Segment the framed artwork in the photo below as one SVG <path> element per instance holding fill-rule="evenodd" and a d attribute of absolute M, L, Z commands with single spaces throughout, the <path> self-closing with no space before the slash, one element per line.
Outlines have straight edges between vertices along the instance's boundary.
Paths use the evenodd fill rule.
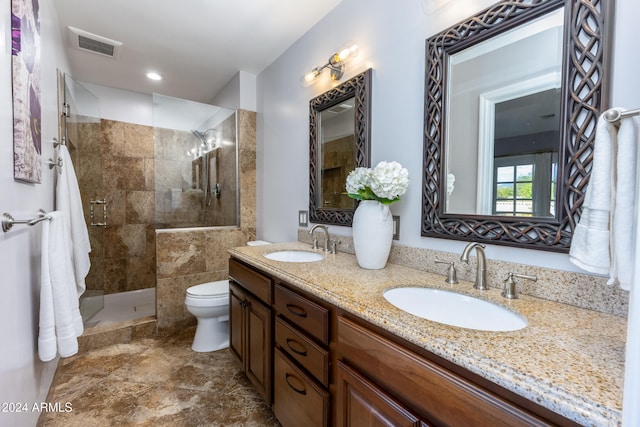
<path fill-rule="evenodd" d="M 41 106 L 40 101 L 41 95 L 40 80 L 41 82 L 39 5 L 37 0 L 11 0 L 12 61 L 14 152 L 14 179 L 35 183 L 40 183 L 42 174 L 41 149 Z"/>

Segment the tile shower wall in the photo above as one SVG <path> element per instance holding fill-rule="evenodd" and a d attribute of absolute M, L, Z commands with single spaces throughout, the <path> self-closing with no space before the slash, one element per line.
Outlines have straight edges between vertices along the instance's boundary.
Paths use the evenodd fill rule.
<path fill-rule="evenodd" d="M 109 120 L 101 120 L 93 123 L 77 123 L 78 132 L 72 148 L 72 157 L 74 161 L 91 242 L 91 269 L 86 280 L 88 290 L 104 290 L 105 294 L 156 287 L 155 258 L 155 231 L 154 144 L 152 127 Z M 92 222 L 104 222 L 102 205 L 94 205 L 94 218 L 89 217 L 91 200 L 107 200 L 107 227 L 88 225 Z"/>
<path fill-rule="evenodd" d="M 255 238 L 256 180 L 256 113 L 247 111 L 238 110 L 238 135 L 240 198 L 240 226 L 193 229 L 158 230 L 156 236 L 157 260 L 157 319 L 159 328 L 166 328 L 180 322 L 195 320 L 183 305 L 187 288 L 196 284 L 228 278 L 228 249 L 235 246 L 240 246 Z"/>
<path fill-rule="evenodd" d="M 156 142 L 155 167 L 155 180 L 156 186 L 155 210 L 157 229 L 228 225 L 237 224 L 236 195 L 236 168 L 232 166 L 236 164 L 236 145 L 230 141 L 236 141 L 236 116 L 234 113 L 215 128 L 220 130 L 220 147 L 211 152 L 209 161 L 213 168 L 211 172 L 211 185 L 220 184 L 220 197 L 211 196 L 209 207 L 205 206 L 201 172 L 203 157 L 194 158 L 186 154 L 190 149 L 197 147 L 198 141 L 192 132 L 158 128 L 154 128 L 154 138 Z"/>

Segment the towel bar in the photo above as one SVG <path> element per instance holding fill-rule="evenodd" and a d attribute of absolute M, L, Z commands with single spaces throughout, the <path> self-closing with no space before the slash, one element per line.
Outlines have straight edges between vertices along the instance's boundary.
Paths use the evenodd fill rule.
<path fill-rule="evenodd" d="M 22 220 L 16 220 L 11 214 L 7 213 L 3 213 L 1 219 L 2 231 L 5 232 L 10 231 L 14 224 L 26 224 L 32 226 L 36 224 L 45 220 L 49 220 L 50 218 L 46 216 L 46 212 L 43 210 L 39 210 L 39 216 L 35 218 Z"/>
<path fill-rule="evenodd" d="M 640 115 L 640 109 L 621 111 L 615 108 L 611 108 L 603 113 L 604 119 L 611 123 L 616 124 L 621 120 L 627 118 L 635 116 Z"/>

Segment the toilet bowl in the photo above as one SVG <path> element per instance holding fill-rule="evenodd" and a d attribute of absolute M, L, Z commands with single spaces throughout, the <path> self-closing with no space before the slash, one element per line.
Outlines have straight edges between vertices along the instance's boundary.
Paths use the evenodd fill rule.
<path fill-rule="evenodd" d="M 209 352 L 219 350 L 228 347 L 229 343 L 229 283 L 227 279 L 222 281 L 210 282 L 190 287 L 187 290 L 185 304 L 190 313 L 196 317 L 197 321 L 197 325 L 194 340 L 192 345 L 192 349 L 197 352 Z"/>

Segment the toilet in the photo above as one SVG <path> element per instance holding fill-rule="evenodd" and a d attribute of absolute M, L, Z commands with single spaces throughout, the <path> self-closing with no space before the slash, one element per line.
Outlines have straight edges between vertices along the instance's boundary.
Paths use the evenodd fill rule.
<path fill-rule="evenodd" d="M 185 304 L 189 312 L 197 318 L 197 325 L 192 350 L 199 352 L 210 352 L 229 347 L 229 280 L 209 282 L 189 287 L 186 294 Z M 247 245 L 252 246 L 266 245 L 270 242 L 258 240 L 248 242 Z"/>
<path fill-rule="evenodd" d="M 192 349 L 197 352 L 209 352 L 219 350 L 229 346 L 229 283 L 227 279 L 220 281 L 210 282 L 188 287 L 186 296 L 185 304 L 190 313 L 196 317 L 197 321 L 197 325 L 194 340 L 192 345 Z"/>

